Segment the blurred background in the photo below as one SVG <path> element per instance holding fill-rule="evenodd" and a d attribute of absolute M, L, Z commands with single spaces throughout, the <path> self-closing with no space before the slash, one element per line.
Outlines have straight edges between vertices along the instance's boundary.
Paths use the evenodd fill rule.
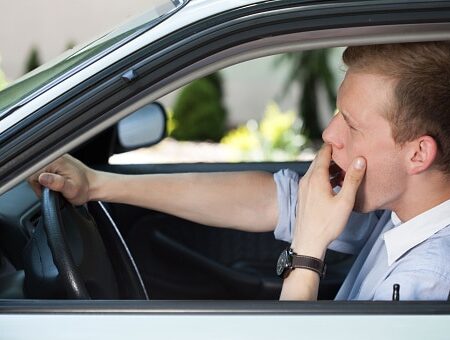
<path fill-rule="evenodd" d="M 342 49 L 326 49 L 270 56 L 234 65 L 191 83 L 161 99 L 168 112 L 168 137 L 158 145 L 111 157 L 110 163 L 225 162 L 309 160 L 321 144 L 321 134 L 335 111 L 336 90 L 344 74 L 340 59 Z M 32 70 L 74 47 L 100 37 L 119 24 L 142 13 L 152 5 L 152 0 L 129 0 L 125 2 L 114 2 L 103 0 L 90 1 L 86 0 L 68 1 L 37 0 L 31 1 L 18 0 L 11 2 L 0 0 L 2 4 L 0 15 L 0 89 Z"/>

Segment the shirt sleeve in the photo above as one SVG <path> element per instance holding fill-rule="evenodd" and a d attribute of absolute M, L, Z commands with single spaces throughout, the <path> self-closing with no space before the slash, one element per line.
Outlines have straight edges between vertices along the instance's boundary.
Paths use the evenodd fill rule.
<path fill-rule="evenodd" d="M 285 241 L 290 243 L 292 240 L 295 223 L 296 215 L 297 195 L 299 179 L 299 175 L 295 172 L 289 169 L 283 169 L 274 174 L 274 179 L 277 188 L 278 214 L 278 222 L 276 227 L 274 233 L 276 239 Z"/>
<path fill-rule="evenodd" d="M 279 216 L 277 225 L 274 231 L 275 239 L 286 241 L 290 243 L 292 240 L 296 218 L 296 210 L 298 194 L 298 187 L 300 176 L 295 172 L 289 169 L 283 169 L 274 174 L 274 180 L 276 184 Z M 334 241 L 330 244 L 329 249 L 345 253 L 354 254 L 358 253 L 366 241 L 372 230 L 379 218 L 376 213 L 366 214 L 352 213 L 346 226 L 342 234 Z"/>

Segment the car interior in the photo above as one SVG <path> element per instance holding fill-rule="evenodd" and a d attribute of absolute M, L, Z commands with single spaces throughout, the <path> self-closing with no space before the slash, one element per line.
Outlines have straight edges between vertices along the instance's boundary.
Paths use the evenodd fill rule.
<path fill-rule="evenodd" d="M 275 269 L 279 253 L 288 246 L 286 242 L 275 240 L 273 233 L 251 233 L 202 225 L 160 212 L 127 205 L 101 202 L 89 202 L 86 206 L 73 207 L 57 194 L 45 191 L 40 199 L 34 194 L 26 180 L 0 196 L 0 299 L 93 299 L 230 300 L 277 300 L 281 290 L 282 280 L 276 276 Z M 109 164 L 110 155 L 157 143 L 163 138 L 167 120 L 163 105 L 153 104 L 161 114 L 147 115 L 139 110 L 71 151 L 72 155 L 93 168 L 105 171 L 130 174 L 182 173 L 187 172 L 219 172 L 259 170 L 273 173 L 281 169 L 290 168 L 301 174 L 305 173 L 309 165 L 309 161 L 220 163 L 128 164 Z M 320 284 L 319 299 L 333 299 L 353 261 L 353 256 L 329 251 L 326 256 L 327 274 Z M 135 132 L 126 136 L 127 130 L 134 131 L 132 119 L 137 126 L 162 126 L 154 131 L 146 130 L 147 136 L 140 141 Z M 55 226 L 51 231 L 46 225 Z"/>
<path fill-rule="evenodd" d="M 230 229 L 205 226 L 161 212 L 123 204 L 100 202 L 90 202 L 84 207 L 73 207 L 56 194 L 44 191 L 42 198 L 37 197 L 27 182 L 23 181 L 0 196 L 0 299 L 49 299 L 158 300 L 278 300 L 283 281 L 276 276 L 275 269 L 279 253 L 288 246 L 286 242 L 275 240 L 273 233 L 249 233 Z M 155 163 L 139 164 L 113 164 L 109 162 L 110 156 L 139 148 L 156 144 L 164 138 L 168 119 L 163 104 L 147 103 L 158 108 L 150 118 L 138 110 L 126 118 L 70 150 L 70 154 L 94 169 L 125 174 L 171 174 L 191 172 L 265 171 L 271 173 L 288 168 L 303 175 L 309 167 L 310 161 L 276 161 L 220 162 L 211 163 L 195 162 L 164 164 Z M 333 300 L 354 260 L 350 255 L 328 251 L 325 258 L 327 272 L 319 287 L 319 300 Z M 142 133 L 150 138 L 135 138 L 134 132 L 127 136 L 125 126 L 135 125 L 150 127 Z M 152 126 L 160 126 L 150 132 Z"/>
<path fill-rule="evenodd" d="M 85 279 L 92 281 L 89 297 L 101 299 L 151 298 L 156 299 L 277 299 L 281 290 L 281 279 L 276 276 L 274 268 L 279 254 L 289 244 L 275 240 L 272 233 L 251 233 L 228 229 L 214 228 L 198 224 L 160 212 L 122 204 L 90 202 L 87 210 L 80 208 L 81 212 L 71 211 L 69 203 L 60 203 L 67 241 Z M 0 225 L 1 263 L 0 270 L 0 298 L 7 299 L 38 298 L 67 298 L 66 292 L 58 280 L 58 271 L 53 262 L 43 225 L 42 204 L 25 181 L 0 197 L 1 206 Z M 93 167 L 107 171 L 134 174 L 230 171 L 243 170 L 259 170 L 275 172 L 287 164 L 246 164 L 239 166 L 227 164 L 115 165 L 90 163 Z M 327 256 L 328 273 L 321 285 L 320 298 L 332 300 L 344 277 L 352 259 L 347 255 L 330 252 Z M 89 212 L 95 227 L 86 230 L 98 229 L 103 239 L 88 248 L 89 241 L 81 242 L 77 232 L 83 221 L 75 223 L 78 217 Z M 96 139 L 85 146 L 90 150 L 96 145 L 108 144 L 111 133 L 104 133 L 105 142 Z M 300 172 L 305 170 L 307 164 L 288 164 Z M 99 259 L 98 250 L 103 243 L 107 255 Z M 83 147 L 75 156 L 82 160 Z M 87 240 L 94 240 L 94 236 L 85 235 Z M 111 268 L 107 274 L 99 269 Z M 115 276 L 115 280 L 103 280 L 111 276 Z M 118 287 L 112 287 L 115 281 Z"/>

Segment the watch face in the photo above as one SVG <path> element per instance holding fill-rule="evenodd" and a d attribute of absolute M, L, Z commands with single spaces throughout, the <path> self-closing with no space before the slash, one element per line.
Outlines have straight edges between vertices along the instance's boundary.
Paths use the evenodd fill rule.
<path fill-rule="evenodd" d="M 287 250 L 284 250 L 280 255 L 278 259 L 277 266 L 277 275 L 279 276 L 283 276 L 283 274 L 286 268 L 290 266 L 288 252 Z"/>

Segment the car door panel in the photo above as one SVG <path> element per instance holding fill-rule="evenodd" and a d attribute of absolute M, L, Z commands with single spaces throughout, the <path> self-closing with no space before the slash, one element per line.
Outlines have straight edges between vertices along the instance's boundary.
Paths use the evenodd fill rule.
<path fill-rule="evenodd" d="M 67 339 L 122 339 L 126 338 L 139 339 L 159 338 L 170 339 L 210 339 L 216 337 L 223 339 L 261 339 L 290 338 L 294 334 L 298 334 L 300 338 L 315 339 L 447 339 L 450 309 L 447 302 L 381 302 L 376 303 L 364 301 L 312 302 L 244 301 L 102 301 L 43 301 L 38 305 L 33 301 L 5 301 L 0 305 L 2 338 L 9 339 L 60 339 L 63 333 Z"/>

